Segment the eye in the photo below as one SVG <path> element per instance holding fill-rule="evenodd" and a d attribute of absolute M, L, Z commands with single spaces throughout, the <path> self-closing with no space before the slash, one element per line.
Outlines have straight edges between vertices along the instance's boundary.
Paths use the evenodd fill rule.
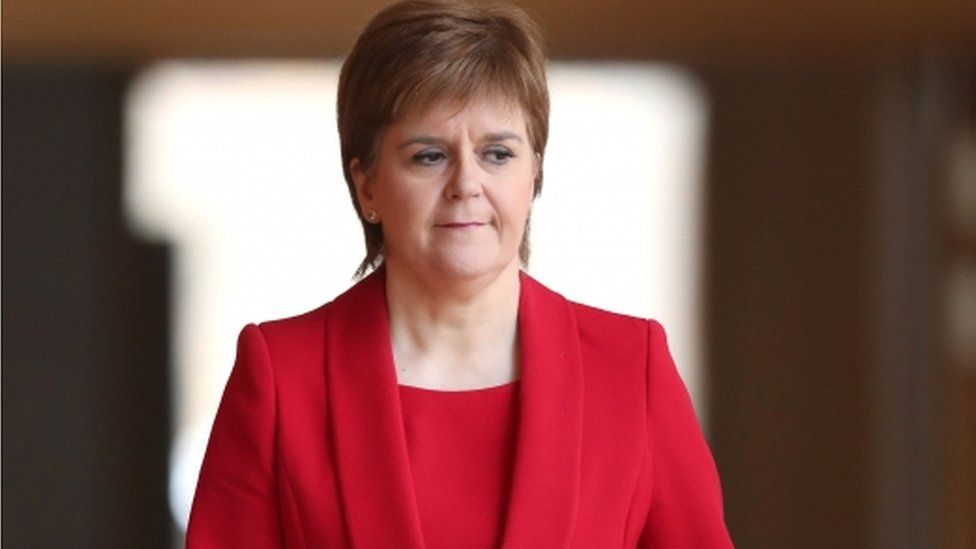
<path fill-rule="evenodd" d="M 516 157 L 509 148 L 498 146 L 500 147 L 491 147 L 484 152 L 484 157 L 490 162 L 494 164 L 501 165 L 507 163 L 510 159 Z"/>
<path fill-rule="evenodd" d="M 423 166 L 433 166 L 441 162 L 446 159 L 446 155 L 442 151 L 436 150 L 423 150 L 413 155 L 412 159 L 414 163 Z"/>

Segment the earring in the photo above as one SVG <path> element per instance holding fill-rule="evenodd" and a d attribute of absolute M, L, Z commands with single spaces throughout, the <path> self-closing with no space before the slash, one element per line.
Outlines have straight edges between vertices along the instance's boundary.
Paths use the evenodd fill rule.
<path fill-rule="evenodd" d="M 370 223 L 376 223 L 380 220 L 376 211 L 371 209 L 366 214 L 366 220 Z"/>

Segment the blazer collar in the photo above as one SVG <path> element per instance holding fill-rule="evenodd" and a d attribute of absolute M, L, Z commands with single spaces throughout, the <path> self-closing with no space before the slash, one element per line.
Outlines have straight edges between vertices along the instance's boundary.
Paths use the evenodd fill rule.
<path fill-rule="evenodd" d="M 333 443 L 340 490 L 350 539 L 354 547 L 425 547 L 412 480 L 389 333 L 385 287 L 385 271 L 381 268 L 340 296 L 327 308 L 326 335 L 326 374 Z M 522 272 L 520 276 L 519 335 L 521 366 L 519 430 L 503 547 L 563 547 L 569 543 L 575 522 L 580 481 L 583 381 L 576 319 L 568 302 Z"/>

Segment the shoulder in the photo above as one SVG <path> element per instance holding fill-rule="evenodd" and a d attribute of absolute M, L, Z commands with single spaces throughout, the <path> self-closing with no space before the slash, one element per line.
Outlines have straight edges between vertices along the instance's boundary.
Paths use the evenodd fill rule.
<path fill-rule="evenodd" d="M 613 338 L 618 335 L 626 337 L 639 333 L 646 334 L 648 330 L 648 324 L 656 321 L 620 313 L 573 301 L 568 301 L 577 320 L 581 333 L 585 331 L 597 333 L 609 338 Z"/>
<path fill-rule="evenodd" d="M 361 309 L 365 302 L 371 300 L 382 299 L 382 272 L 374 272 L 351 286 L 331 300 L 305 312 L 282 318 L 262 322 L 258 325 L 266 337 L 292 342 L 297 341 L 316 341 L 324 337 L 323 332 L 329 317 L 338 315 L 340 318 L 354 314 Z"/>
<path fill-rule="evenodd" d="M 638 354 L 643 357 L 648 345 L 649 334 L 660 329 L 660 324 L 653 320 L 611 311 L 569 299 L 530 277 L 526 276 L 524 280 L 528 282 L 527 286 L 533 294 L 547 294 L 550 302 L 558 301 L 563 303 L 574 319 L 578 330 L 581 344 L 612 351 L 617 351 L 634 355 L 636 351 L 642 351 Z"/>
<path fill-rule="evenodd" d="M 328 308 L 331 301 L 306 312 L 282 318 L 267 320 L 257 324 L 265 338 L 282 339 L 306 338 L 321 331 L 324 326 Z"/>
<path fill-rule="evenodd" d="M 524 290 L 535 299 L 553 304 L 560 301 L 571 312 L 575 319 L 581 334 L 592 334 L 615 340 L 621 338 L 628 339 L 637 334 L 642 333 L 646 334 L 649 322 L 655 322 L 647 319 L 611 311 L 579 302 L 566 297 L 523 272 L 522 282 Z"/>
<path fill-rule="evenodd" d="M 259 335 L 274 375 L 280 380 L 286 378 L 290 372 L 301 372 L 324 358 L 325 329 L 327 313 L 330 302 L 303 313 L 248 325 L 242 334 L 252 329 L 252 337 Z"/>
<path fill-rule="evenodd" d="M 594 358 L 599 357 L 600 361 L 614 364 L 619 368 L 623 368 L 625 364 L 630 364 L 636 373 L 644 371 L 652 342 L 652 325 L 658 325 L 656 321 L 610 311 L 576 302 L 570 302 L 577 324 L 581 349 L 584 354 Z"/>
<path fill-rule="evenodd" d="M 282 318 L 264 321 L 257 326 L 266 341 L 272 360 L 283 358 L 282 362 L 295 363 L 297 358 L 303 363 L 324 358 L 325 344 L 330 325 L 342 324 L 363 317 L 365 310 L 377 310 L 384 307 L 382 272 L 374 272 L 350 287 L 330 301 L 305 312 Z"/>

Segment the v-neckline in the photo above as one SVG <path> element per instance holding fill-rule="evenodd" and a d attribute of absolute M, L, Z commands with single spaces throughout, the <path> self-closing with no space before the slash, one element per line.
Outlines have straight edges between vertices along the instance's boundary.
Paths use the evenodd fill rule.
<path fill-rule="evenodd" d="M 393 362 L 385 290 L 385 271 L 381 268 L 334 300 L 327 309 L 326 332 L 326 372 L 331 430 L 340 489 L 351 542 L 358 547 L 425 547 L 407 450 L 399 387 Z M 521 365 L 518 432 L 516 438 L 516 453 L 502 547 L 563 547 L 569 542 L 575 521 L 579 492 L 583 386 L 578 332 L 572 309 L 565 299 L 520 271 L 519 334 Z"/>

